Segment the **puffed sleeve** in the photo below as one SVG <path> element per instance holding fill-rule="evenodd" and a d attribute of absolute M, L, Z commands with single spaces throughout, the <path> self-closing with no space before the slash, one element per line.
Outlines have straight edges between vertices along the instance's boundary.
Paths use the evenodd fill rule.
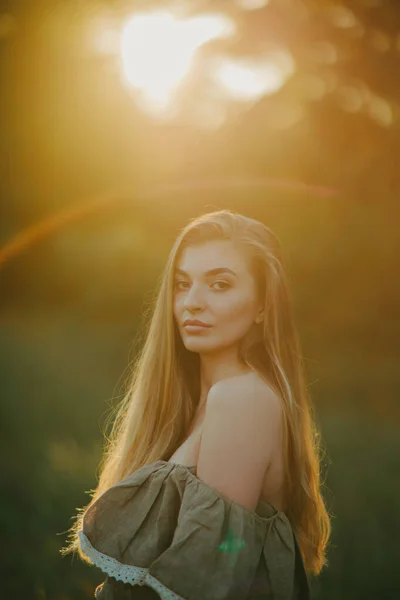
<path fill-rule="evenodd" d="M 132 586 L 149 586 L 164 600 L 252 600 L 257 598 L 277 600 L 309 599 L 309 587 L 296 538 L 286 514 L 262 500 L 254 512 L 224 497 L 215 489 L 196 477 L 194 468 L 163 461 L 158 461 L 140 469 L 108 490 L 86 511 L 79 537 L 81 548 L 93 564 L 115 581 Z"/>

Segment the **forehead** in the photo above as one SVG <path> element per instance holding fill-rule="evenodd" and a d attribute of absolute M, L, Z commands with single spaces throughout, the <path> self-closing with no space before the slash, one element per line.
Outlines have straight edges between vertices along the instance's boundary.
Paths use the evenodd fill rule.
<path fill-rule="evenodd" d="M 238 275 L 248 271 L 246 259 L 243 252 L 239 251 L 230 240 L 215 240 L 188 247 L 184 249 L 176 263 L 176 267 L 190 273 L 201 273 L 219 267 L 227 267 L 235 271 Z"/>

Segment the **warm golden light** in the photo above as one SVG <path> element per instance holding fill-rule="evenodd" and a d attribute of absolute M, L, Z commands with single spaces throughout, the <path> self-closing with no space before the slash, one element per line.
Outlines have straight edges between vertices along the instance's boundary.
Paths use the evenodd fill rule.
<path fill-rule="evenodd" d="M 327 11 L 333 25 L 339 28 L 345 28 L 343 29 L 351 28 L 357 26 L 358 22 L 355 16 L 352 11 L 348 8 L 344 6 L 340 5 L 332 5 L 327 7 Z"/>
<path fill-rule="evenodd" d="M 279 52 L 261 59 L 246 60 L 223 58 L 219 59 L 214 72 L 214 77 L 235 100 L 242 100 L 246 101 L 257 100 L 266 94 L 273 93 L 280 89 L 287 79 L 294 71 L 294 63 L 289 53 Z"/>
<path fill-rule="evenodd" d="M 269 1 L 270 0 L 235 0 L 235 4 L 240 8 L 244 10 L 258 10 L 268 5 Z"/>
<path fill-rule="evenodd" d="M 121 52 L 124 74 L 129 84 L 142 93 L 141 104 L 153 111 L 161 112 L 169 107 L 173 94 L 190 70 L 197 49 L 211 40 L 232 35 L 235 31 L 234 23 L 226 17 L 214 14 L 204 15 L 183 19 L 179 19 L 169 12 L 153 12 L 155 13 L 137 14 L 130 19 L 123 29 L 121 39 Z"/>

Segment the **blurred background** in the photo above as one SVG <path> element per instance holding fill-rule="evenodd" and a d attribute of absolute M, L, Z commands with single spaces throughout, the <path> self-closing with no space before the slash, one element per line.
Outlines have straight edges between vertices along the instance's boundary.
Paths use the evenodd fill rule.
<path fill-rule="evenodd" d="M 0 284 L 1 472 L 0 516 L 2 597 L 9 599 L 60 600 L 90 599 L 105 575 L 97 569 L 59 554 L 77 508 L 89 502 L 88 490 L 95 488 L 106 417 L 122 396 L 125 380 L 137 349 L 139 327 L 176 235 L 190 217 L 225 207 L 261 220 L 279 236 L 289 273 L 312 398 L 328 457 L 323 467 L 326 504 L 333 516 L 329 564 L 312 583 L 313 599 L 398 599 L 400 473 L 399 277 L 400 105 L 400 4 L 395 0 L 355 0 L 344 2 L 293 0 L 250 0 L 165 2 L 10 0 L 0 4 Z"/>

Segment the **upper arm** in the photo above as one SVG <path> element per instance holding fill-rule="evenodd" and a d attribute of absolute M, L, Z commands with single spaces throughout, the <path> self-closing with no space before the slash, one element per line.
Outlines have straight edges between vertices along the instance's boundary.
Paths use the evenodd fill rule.
<path fill-rule="evenodd" d="M 211 388 L 207 401 L 200 444 L 197 468 L 197 477 L 229 499 L 253 511 L 260 500 L 265 473 L 270 464 L 274 447 L 281 422 L 281 408 L 277 396 L 266 386 L 255 384 L 249 385 L 249 380 L 223 380 Z"/>

